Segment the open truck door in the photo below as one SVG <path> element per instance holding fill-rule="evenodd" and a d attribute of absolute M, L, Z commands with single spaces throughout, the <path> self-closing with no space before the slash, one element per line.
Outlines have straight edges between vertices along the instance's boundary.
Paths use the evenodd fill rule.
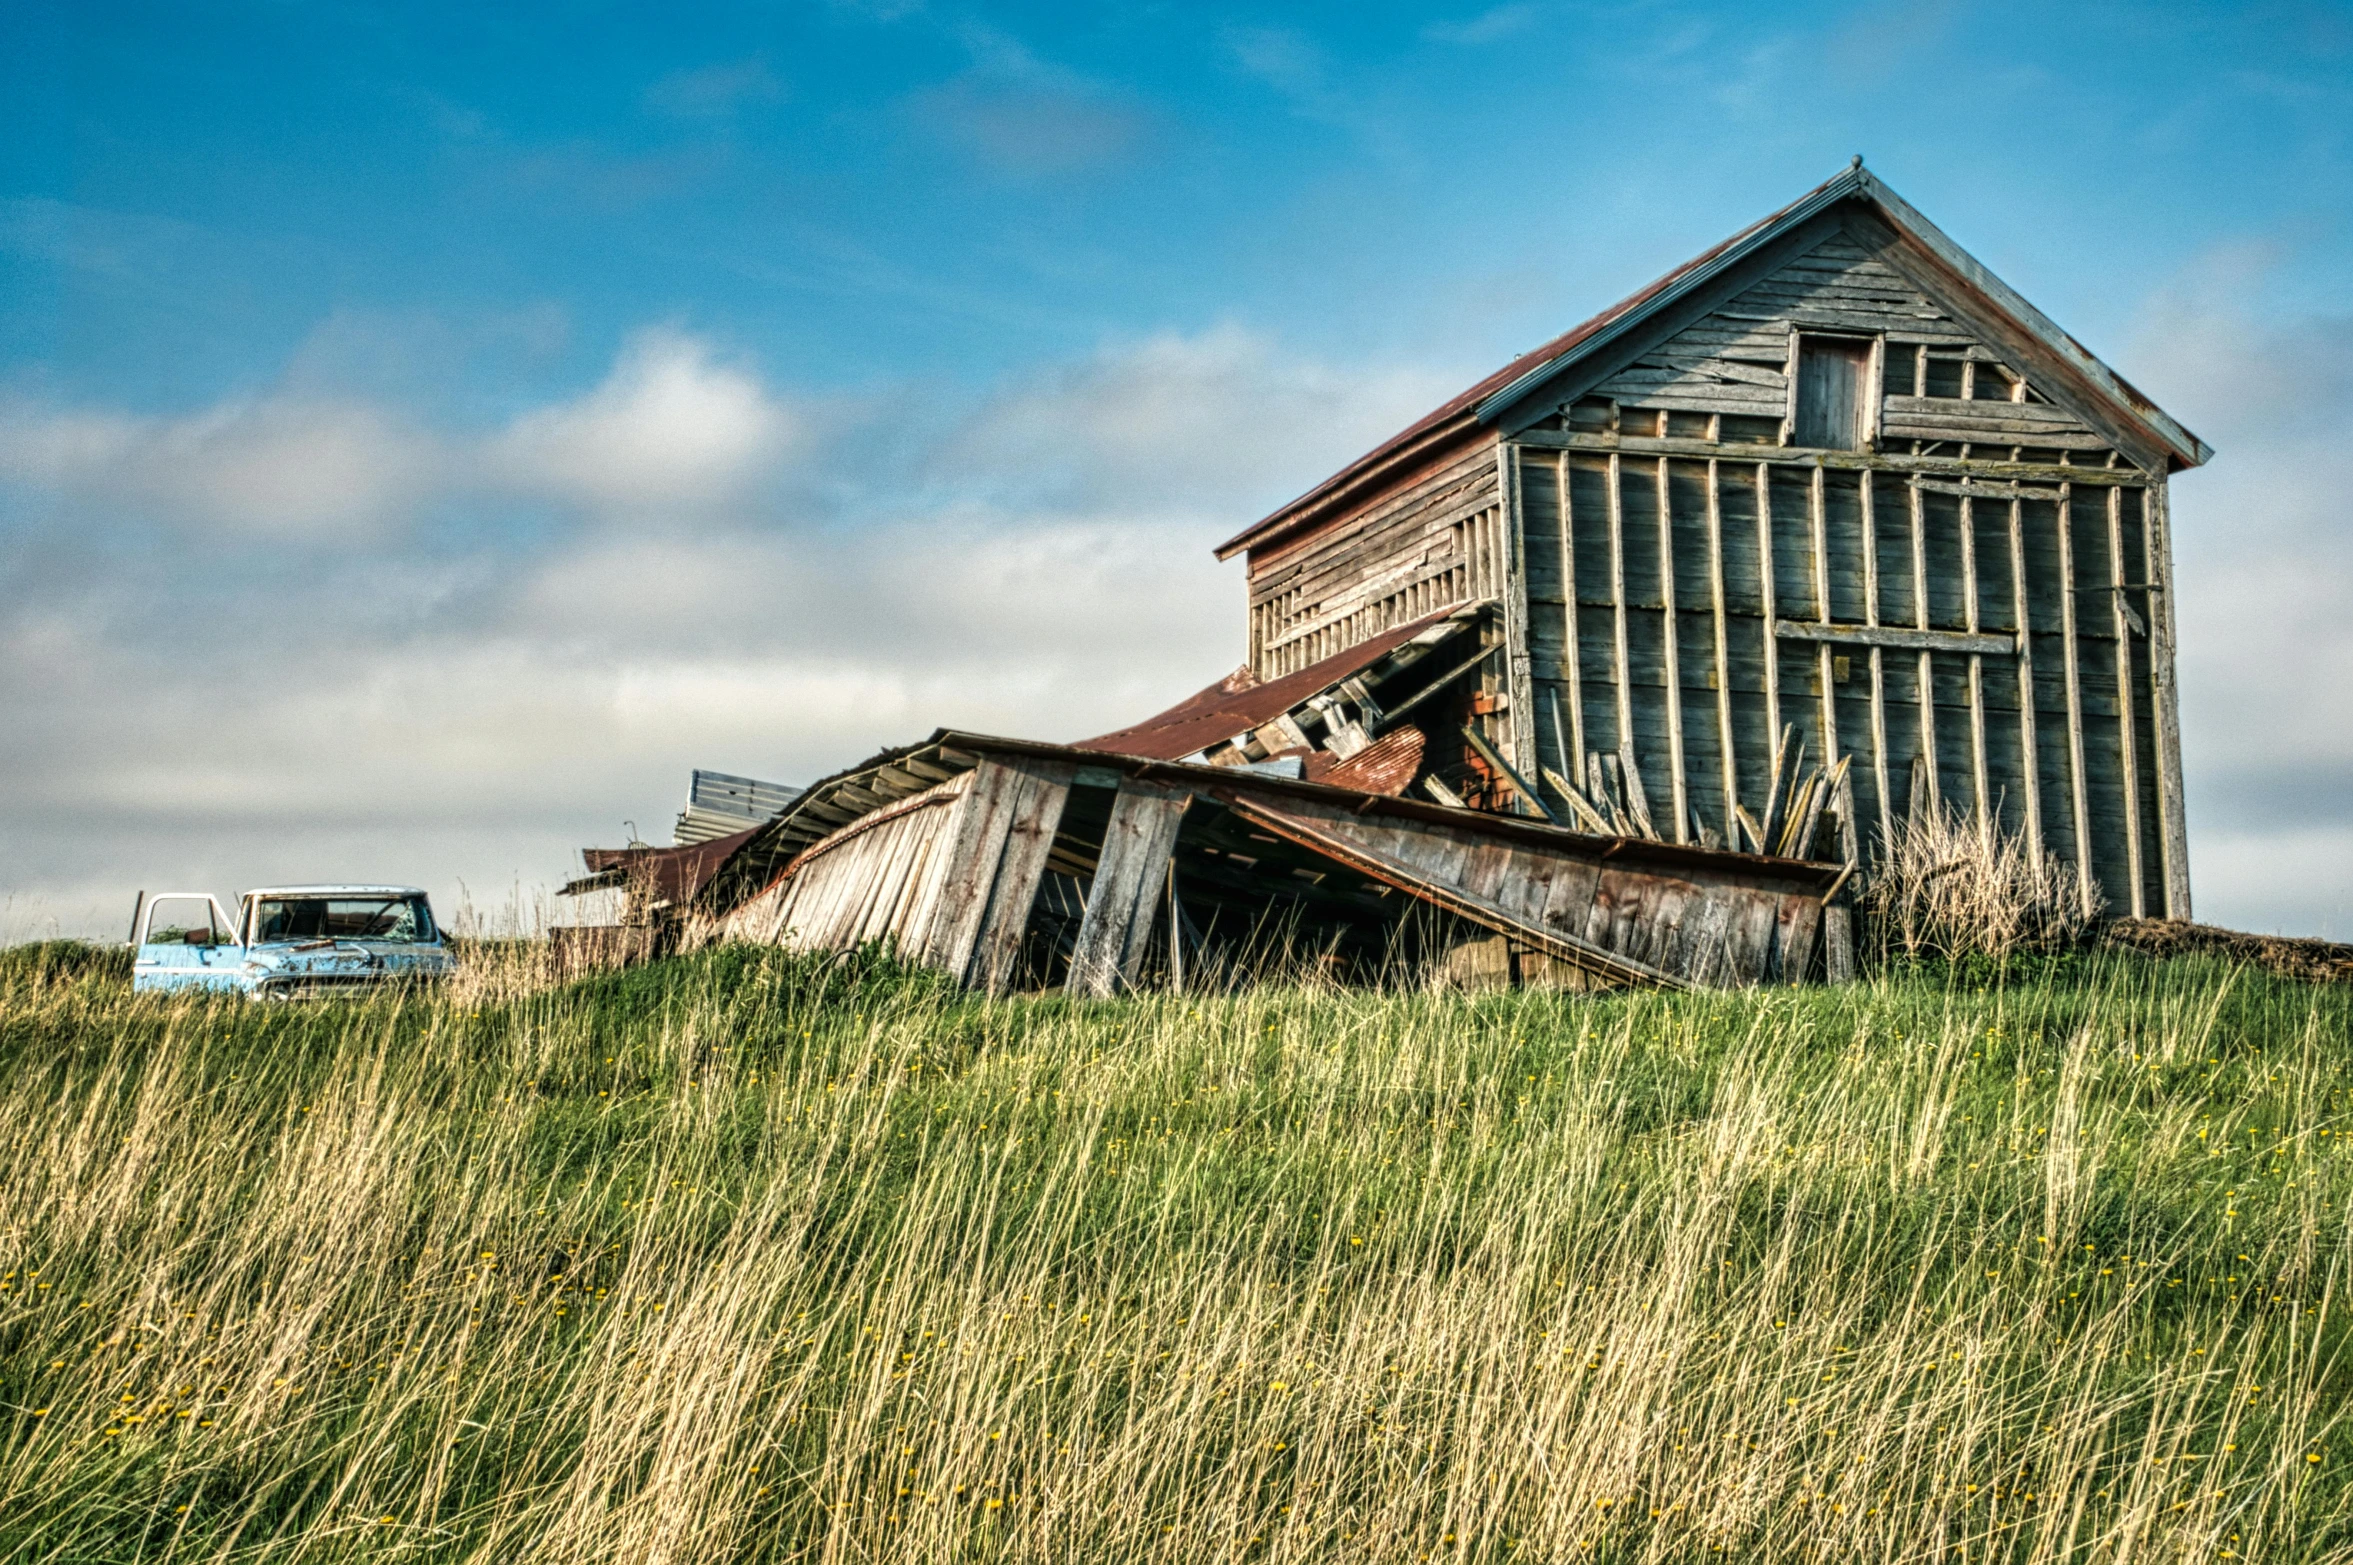
<path fill-rule="evenodd" d="M 142 892 L 133 918 L 133 990 L 155 992 L 195 990 L 241 992 L 246 986 L 243 970 L 247 952 L 238 930 L 213 894 L 200 892 L 166 892 L 150 897 Z"/>

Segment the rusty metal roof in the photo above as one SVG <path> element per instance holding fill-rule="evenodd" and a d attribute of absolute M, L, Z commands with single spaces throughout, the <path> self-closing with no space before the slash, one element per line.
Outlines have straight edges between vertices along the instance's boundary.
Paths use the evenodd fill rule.
<path fill-rule="evenodd" d="M 757 834 L 764 822 L 724 836 L 667 848 L 582 849 L 582 856 L 587 875 L 563 886 L 558 894 L 575 895 L 588 891 L 626 887 L 643 891 L 649 902 L 683 904 L 693 899 L 731 857 Z"/>
<path fill-rule="evenodd" d="M 2181 467 L 2201 465 L 2213 451 L 1976 261 L 1866 169 L 1859 160 L 1793 202 L 1675 268 L 1638 291 L 1494 372 L 1304 494 L 1215 547 L 1219 559 L 1278 540 L 1395 478 L 1460 453 L 1546 381 L 1798 226 L 1845 200 L 1860 200 L 1954 275 L 1951 280 L 1979 295 L 2054 355 L 2092 395 L 2140 428 Z"/>
<path fill-rule="evenodd" d="M 1249 682 L 1247 669 L 1212 685 L 1159 714 L 1127 728 L 1075 742 L 1076 747 L 1172 761 L 1196 754 L 1210 746 L 1270 722 L 1316 695 L 1365 670 L 1433 628 L 1453 620 L 1468 625 L 1484 605 L 1453 606 L 1380 633 L 1341 652 L 1291 674 L 1263 682 Z"/>

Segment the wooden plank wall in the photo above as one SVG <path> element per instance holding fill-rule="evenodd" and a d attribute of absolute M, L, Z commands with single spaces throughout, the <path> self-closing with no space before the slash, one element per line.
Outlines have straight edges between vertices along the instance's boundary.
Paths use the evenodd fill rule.
<path fill-rule="evenodd" d="M 1494 445 L 1484 443 L 1475 453 L 1384 497 L 1357 515 L 1317 529 L 1303 540 L 1250 555 L 1250 664 L 1262 680 L 1294 672 L 1389 628 L 1458 603 L 1500 595 L 1505 577 L 1503 526 Z"/>
<path fill-rule="evenodd" d="M 2140 915 L 2168 907 L 2167 787 L 2159 724 L 2169 692 L 2170 655 L 2151 644 L 2153 539 L 2147 487 L 2126 471 L 1957 495 L 1901 471 L 1828 467 L 1763 451 L 1708 457 L 1663 454 L 1615 442 L 1616 450 L 1527 443 L 1516 447 L 1537 713 L 1561 712 L 1561 734 L 1546 717 L 1537 730 L 1545 765 L 1580 776 L 1583 753 L 1614 751 L 1628 732 L 1654 801 L 1673 792 L 1675 755 L 1688 812 L 1734 841 L 1730 802 L 1760 808 L 1779 723 L 1796 726 L 1812 757 L 1851 753 L 1860 843 L 1875 843 L 1885 807 L 1905 808 L 1914 764 L 1926 767 L 1940 795 L 1967 813 L 2031 835 L 2082 867 L 2116 912 Z M 2028 655 L 1830 645 L 1768 633 L 1775 620 L 2016 636 L 2023 612 Z"/>
<path fill-rule="evenodd" d="M 973 773 L 963 773 L 920 794 L 847 824 L 807 850 L 785 877 L 731 913 L 721 926 L 724 937 L 785 945 L 794 949 L 849 949 L 870 940 L 890 939 L 906 950 L 926 950 L 949 861 L 941 845 L 954 834 L 958 809 L 972 785 Z"/>
<path fill-rule="evenodd" d="M 995 993 L 1010 979 L 1076 768 L 1069 763 L 990 756 L 980 762 L 945 849 L 947 868 L 929 936 L 929 960 L 969 985 Z"/>
<path fill-rule="evenodd" d="M 1118 787 L 1072 953 L 1067 988 L 1075 995 L 1107 996 L 1134 985 L 1147 951 L 1158 910 L 1168 890 L 1170 862 L 1179 827 L 1193 796 L 1190 791 L 1123 779 Z"/>
<path fill-rule="evenodd" d="M 1937 297 L 1882 234 L 1845 228 L 1515 436 L 1514 541 L 1524 575 L 1539 744 L 1546 763 L 1579 777 L 1578 758 L 1630 737 L 1654 799 L 1680 797 L 1686 839 L 1702 824 L 1732 837 L 1731 802 L 1759 803 L 1780 724 L 1795 725 L 1813 756 L 1854 755 L 1855 847 L 1866 859 L 1888 810 L 1904 808 L 1915 764 L 1964 813 L 2020 832 L 2074 863 L 2115 914 L 2188 916 L 2188 885 L 2173 687 L 2162 473 L 2133 465 L 2111 437 L 2045 396 Z M 1788 446 L 1793 337 L 1810 329 L 1869 339 L 1879 362 L 1874 449 L 1814 454 Z M 2024 640 L 2022 651 L 1829 644 L 1772 633 L 1776 621 Z"/>
<path fill-rule="evenodd" d="M 1511 840 L 1425 822 L 1403 824 L 1361 816 L 1341 807 L 1286 798 L 1279 812 L 1312 823 L 1319 830 L 1540 929 L 1557 932 L 1701 986 L 1731 986 L 1804 980 L 1816 962 L 1821 903 L 1815 892 L 1704 871 L 1635 867 L 1528 841 Z"/>
<path fill-rule="evenodd" d="M 978 768 L 844 826 L 804 852 L 781 880 L 725 919 L 721 935 L 806 949 L 846 949 L 880 938 L 978 988 L 1000 991 L 1010 979 L 1075 770 L 1068 762 L 988 758 Z"/>

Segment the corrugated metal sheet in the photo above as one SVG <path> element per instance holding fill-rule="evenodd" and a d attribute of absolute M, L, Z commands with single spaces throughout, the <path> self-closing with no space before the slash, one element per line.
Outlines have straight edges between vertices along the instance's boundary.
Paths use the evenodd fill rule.
<path fill-rule="evenodd" d="M 736 833 L 780 815 L 804 791 L 799 787 L 696 768 L 691 775 L 689 804 L 678 816 L 674 832 L 674 845 L 687 846 Z"/>
<path fill-rule="evenodd" d="M 765 822 L 739 828 L 727 835 L 667 848 L 582 849 L 587 875 L 560 888 L 560 895 L 578 895 L 592 890 L 623 889 L 629 892 L 633 903 L 645 906 L 682 905 L 692 900 L 728 860 L 760 831 Z"/>

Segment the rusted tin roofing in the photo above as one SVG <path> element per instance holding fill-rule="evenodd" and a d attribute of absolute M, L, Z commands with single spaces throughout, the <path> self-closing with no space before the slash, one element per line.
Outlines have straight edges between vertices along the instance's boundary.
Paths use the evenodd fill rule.
<path fill-rule="evenodd" d="M 561 888 L 561 894 L 573 895 L 592 890 L 626 887 L 642 890 L 648 902 L 683 905 L 698 895 L 720 868 L 762 828 L 758 824 L 724 836 L 667 848 L 582 849 L 586 876 Z"/>
<path fill-rule="evenodd" d="M 1640 290 L 1497 370 L 1304 494 L 1215 547 L 1221 561 L 1309 526 L 1400 476 L 1441 463 L 1480 441 L 1505 413 L 1545 382 L 1764 247 L 1843 200 L 1858 200 L 1951 273 L 1950 281 L 1979 296 L 2052 354 L 2092 396 L 2147 433 L 2177 467 L 2198 466 L 2213 456 L 2210 448 L 2011 289 L 1867 170 L 1860 160 L 1795 201 L 1673 269 Z"/>
<path fill-rule="evenodd" d="M 1075 743 L 1078 748 L 1175 761 L 1198 753 L 1209 746 L 1272 721 L 1316 695 L 1369 668 L 1436 625 L 1465 616 L 1465 605 L 1456 605 L 1383 632 L 1306 668 L 1270 681 L 1253 682 L 1245 669 L 1136 725 Z"/>

